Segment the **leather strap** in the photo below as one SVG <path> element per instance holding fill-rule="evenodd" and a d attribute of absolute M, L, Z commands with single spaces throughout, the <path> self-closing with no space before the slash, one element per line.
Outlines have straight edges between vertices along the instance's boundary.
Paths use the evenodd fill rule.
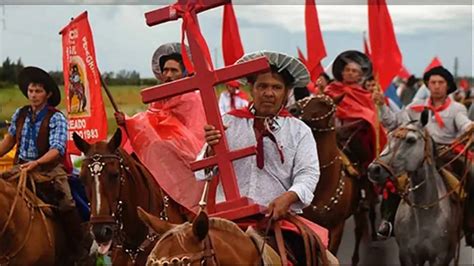
<path fill-rule="evenodd" d="M 281 228 L 279 223 L 277 221 L 274 225 L 274 231 L 277 244 L 278 251 L 280 255 L 281 261 L 284 266 L 288 265 L 288 261 L 287 257 L 286 250 L 284 242 Z"/>

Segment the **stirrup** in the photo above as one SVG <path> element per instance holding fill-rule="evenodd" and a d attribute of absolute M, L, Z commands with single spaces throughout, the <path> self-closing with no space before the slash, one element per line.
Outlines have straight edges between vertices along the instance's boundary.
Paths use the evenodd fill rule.
<path fill-rule="evenodd" d="M 380 234 L 378 229 L 377 231 L 377 236 L 379 240 L 386 240 L 391 237 L 392 233 L 393 227 L 392 223 L 391 223 L 387 221 L 385 221 L 381 222 L 387 224 L 389 228 L 388 233 L 388 235 L 382 235 L 381 232 Z"/>

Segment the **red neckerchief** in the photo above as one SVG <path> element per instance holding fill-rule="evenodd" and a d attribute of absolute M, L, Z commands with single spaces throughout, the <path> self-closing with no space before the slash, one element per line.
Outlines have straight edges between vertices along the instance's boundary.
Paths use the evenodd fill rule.
<path fill-rule="evenodd" d="M 235 101 L 236 103 L 235 97 L 237 96 L 236 91 L 231 91 L 233 92 L 229 92 L 230 100 L 230 104 L 231 110 L 235 110 L 236 108 Z"/>
<path fill-rule="evenodd" d="M 409 109 L 411 109 L 417 112 L 422 112 L 425 108 L 430 109 L 433 113 L 437 122 L 439 127 L 442 128 L 445 126 L 444 122 L 441 117 L 439 113 L 440 112 L 448 108 L 451 102 L 451 100 L 448 96 L 445 101 L 441 106 L 435 107 L 432 104 L 432 102 L 431 97 L 428 101 L 428 105 L 419 105 L 413 106 Z"/>
<path fill-rule="evenodd" d="M 236 98 L 238 97 L 244 100 L 248 100 L 248 98 L 245 92 L 239 89 L 238 89 L 231 92 L 229 91 L 230 100 L 230 104 L 231 110 L 235 110 L 236 108 Z"/>
<path fill-rule="evenodd" d="M 248 107 L 240 109 L 232 110 L 228 114 L 236 117 L 254 119 L 254 129 L 256 137 L 257 143 L 257 155 L 256 153 L 257 167 L 262 170 L 264 166 L 264 154 L 263 137 L 269 137 L 271 141 L 275 143 L 280 156 L 281 162 L 283 165 L 284 161 L 284 156 L 282 151 L 277 142 L 276 138 L 271 131 L 268 124 L 266 125 L 264 119 L 256 117 L 252 111 L 253 105 L 251 102 Z M 283 117 L 291 117 L 291 115 L 286 108 L 282 108 L 282 110 L 278 113 L 276 117 L 280 116 Z"/>

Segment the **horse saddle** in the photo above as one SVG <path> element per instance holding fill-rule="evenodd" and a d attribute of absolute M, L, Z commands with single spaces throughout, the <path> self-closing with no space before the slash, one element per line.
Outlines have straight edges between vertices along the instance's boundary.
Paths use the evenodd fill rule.
<path fill-rule="evenodd" d="M 296 226 L 300 234 L 298 235 L 291 231 L 283 231 L 279 222 L 277 222 L 272 225 L 273 231 L 273 235 L 269 235 L 264 249 L 268 247 L 270 261 L 274 261 L 275 257 L 275 250 L 277 250 L 279 255 L 277 265 L 284 265 L 303 264 L 308 266 L 319 265 L 338 265 L 337 259 L 333 256 L 327 250 L 318 235 L 317 235 L 302 222 L 292 215 L 289 215 L 284 219 L 288 222 Z M 257 223 L 258 231 L 267 231 L 267 227 L 268 223 L 264 223 L 261 221 Z M 257 245 L 261 248 L 263 243 L 254 241 L 261 244 Z M 270 264 L 275 264 L 275 261 Z M 248 230 L 246 231 L 253 232 Z"/>
<path fill-rule="evenodd" d="M 452 173 L 448 170 L 442 167 L 439 171 L 448 191 L 452 191 L 456 194 L 459 199 L 464 200 L 467 196 L 467 194 L 464 189 L 458 178 Z M 403 192 L 407 190 L 409 185 L 409 180 L 407 174 L 399 176 L 397 178 L 396 186 L 397 190 Z"/>

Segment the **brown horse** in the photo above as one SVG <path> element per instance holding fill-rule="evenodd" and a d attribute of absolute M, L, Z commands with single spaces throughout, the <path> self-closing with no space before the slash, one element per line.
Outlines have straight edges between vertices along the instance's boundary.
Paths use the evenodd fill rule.
<path fill-rule="evenodd" d="M 99 247 L 98 251 L 102 254 L 107 253 L 110 248 L 112 252 L 112 263 L 119 265 L 136 264 L 141 265 L 145 264 L 148 255 L 156 242 L 157 235 L 150 231 L 140 220 L 136 211 L 137 205 L 164 220 L 176 223 L 181 223 L 188 220 L 181 207 L 163 192 L 150 173 L 140 162 L 129 155 L 119 147 L 121 142 L 121 131 L 117 130 L 109 142 L 100 142 L 93 144 L 87 144 L 79 135 L 74 134 L 73 138 L 76 145 L 86 156 L 82 166 L 80 176 L 85 186 L 87 195 L 91 203 L 91 218 L 92 232 Z"/>
<path fill-rule="evenodd" d="M 172 224 L 161 220 L 139 209 L 138 211 L 139 215 L 146 224 L 161 236 L 155 247 L 152 251 L 149 257 L 146 265 L 256 265 L 260 265 L 261 259 L 259 248 L 252 240 L 250 236 L 242 231 L 235 223 L 221 218 L 209 218 L 205 212 L 200 212 L 192 223 L 186 223 L 179 225 Z M 278 254 L 277 258 L 275 262 L 279 261 Z"/>
<path fill-rule="evenodd" d="M 63 246 L 64 241 L 61 225 L 52 219 L 52 211 L 26 188 L 26 171 L 20 175 L 17 185 L 12 182 L 6 181 L 0 178 L 0 265 L 50 265 L 61 264 L 64 253 Z"/>
<path fill-rule="evenodd" d="M 359 245 L 367 224 L 365 215 L 358 206 L 360 200 L 359 187 L 358 183 L 354 178 L 349 176 L 343 168 L 342 156 L 340 151 L 337 146 L 335 119 L 336 106 L 341 101 L 344 96 L 340 96 L 333 99 L 328 96 L 320 93 L 319 95 L 308 97 L 299 101 L 294 105 L 289 108 L 291 113 L 302 120 L 312 129 L 314 137 L 317 143 L 321 175 L 315 192 L 315 196 L 311 205 L 304 209 L 304 217 L 325 227 L 329 230 L 329 249 L 331 253 L 336 254 L 342 239 L 343 231 L 346 219 L 353 215 L 356 225 L 355 231 L 356 237 L 356 242 L 352 258 L 352 262 L 355 266 L 359 261 Z"/>

